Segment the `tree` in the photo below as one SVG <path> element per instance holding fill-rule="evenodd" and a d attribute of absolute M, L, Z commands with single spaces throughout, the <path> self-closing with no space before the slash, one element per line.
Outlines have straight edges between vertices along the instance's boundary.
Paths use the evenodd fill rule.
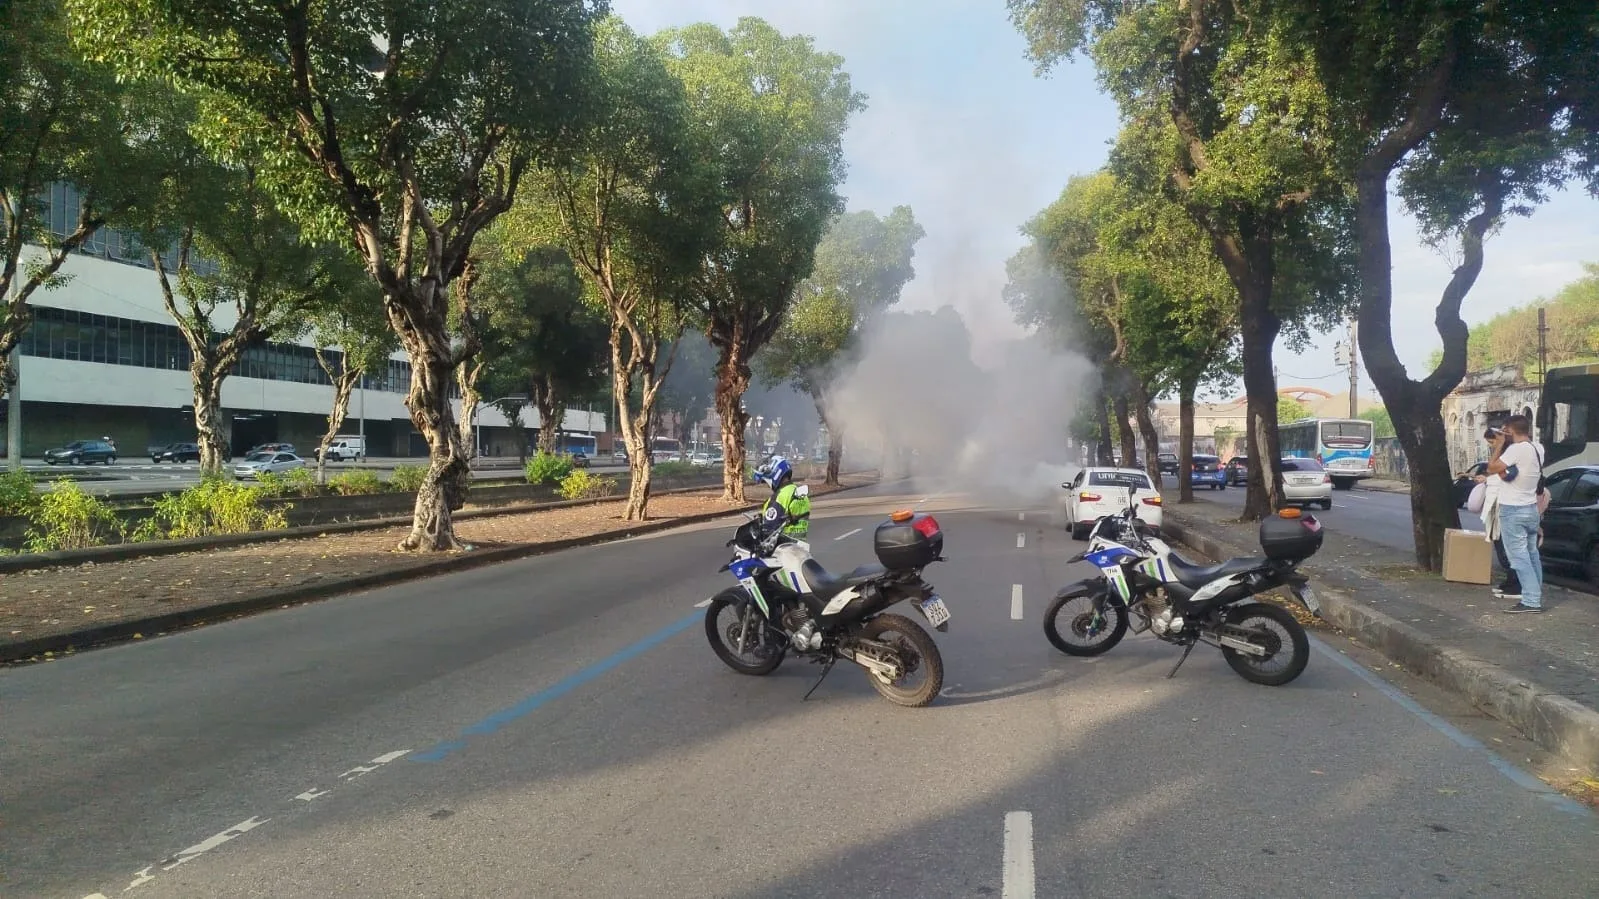
<path fill-rule="evenodd" d="M 110 68 L 83 60 L 72 48 L 61 0 L 11 0 L 0 9 L 0 133 L 0 275 L 0 393 L 8 392 L 13 382 L 11 355 L 34 320 L 29 301 L 36 291 L 64 284 L 61 266 L 108 222 L 144 199 L 144 192 L 164 169 L 171 130 L 150 125 L 169 98 L 161 87 L 132 89 L 118 84 Z M 48 218 L 47 198 L 52 187 L 65 190 L 63 199 L 75 201 L 64 233 L 54 233 Z M 35 261 L 23 262 L 24 248 L 33 244 L 44 251 Z"/>
<path fill-rule="evenodd" d="M 1168 183 L 1174 197 L 1202 229 L 1237 292 L 1250 454 L 1264 463 L 1251 467 L 1244 516 L 1258 519 L 1282 502 L 1282 477 L 1274 407 L 1276 388 L 1271 352 L 1286 323 L 1309 317 L 1334 317 L 1348 304 L 1349 205 L 1330 146 L 1330 110 L 1316 73 L 1302 65 L 1303 50 L 1276 21 L 1221 0 L 1190 0 L 1179 4 L 1149 0 L 1007 0 L 1013 20 L 1028 39 L 1030 55 L 1042 70 L 1084 49 L 1094 59 L 1104 85 L 1118 102 L 1125 125 L 1153 129 L 1169 120 L 1178 140 Z"/>
<path fill-rule="evenodd" d="M 1304 404 L 1290 397 L 1279 395 L 1277 401 L 1276 421 L 1280 424 L 1291 423 L 1306 418 L 1312 417 L 1311 412 Z"/>
<path fill-rule="evenodd" d="M 327 420 L 327 428 L 319 443 L 316 478 L 318 484 L 325 484 L 328 449 L 344 423 L 353 391 L 364 379 L 383 370 L 392 354 L 399 349 L 398 341 L 385 316 L 376 284 L 357 267 L 354 259 L 334 258 L 330 265 L 329 273 L 338 287 L 310 310 L 307 322 L 318 363 L 329 379 L 334 391 L 333 402 Z"/>
<path fill-rule="evenodd" d="M 1325 89 L 1342 176 L 1354 185 L 1359 256 L 1359 341 L 1367 369 L 1391 416 L 1411 474 L 1411 499 L 1416 558 L 1420 565 L 1437 571 L 1442 566 L 1444 530 L 1459 526 L 1440 404 L 1465 376 L 1469 340 L 1459 309 L 1484 265 L 1484 241 L 1507 213 L 1529 214 L 1550 187 L 1580 176 L 1599 189 L 1599 12 L 1592 0 L 1503 0 L 1491 4 L 1433 0 L 1402 5 L 1366 4 L 1355 15 L 1310 2 L 1282 4 L 1283 29 L 1304 46 Z M 1435 326 L 1444 344 L 1440 363 L 1421 380 L 1411 380 L 1393 345 L 1389 186 L 1392 182 L 1433 243 L 1458 243 L 1460 263 L 1444 286 L 1435 311 Z"/>
<path fill-rule="evenodd" d="M 1376 407 L 1359 413 L 1356 417 L 1373 423 L 1373 438 L 1378 439 L 1395 437 L 1395 430 L 1391 419 L 1386 409 L 1382 407 Z"/>
<path fill-rule="evenodd" d="M 816 248 L 829 222 L 843 207 L 836 190 L 845 173 L 841 140 L 851 114 L 864 107 L 864 96 L 853 92 L 838 55 L 817 52 L 808 36 L 784 36 L 761 19 L 745 17 L 728 34 L 706 23 L 666 32 L 659 39 L 691 99 L 697 143 L 707 152 L 716 175 L 716 196 L 724 224 L 694 283 L 694 294 L 709 338 L 718 351 L 716 405 L 722 426 L 725 500 L 744 500 L 744 434 L 748 419 L 740 403 L 751 379 L 750 359 L 776 335 L 801 281 L 811 273 Z"/>
<path fill-rule="evenodd" d="M 1519 365 L 1529 375 L 1536 370 L 1538 359 L 1538 309 L 1544 309 L 1547 329 L 1545 336 L 1547 362 L 1550 366 L 1599 360 L 1599 263 L 1586 263 L 1584 276 L 1564 286 L 1552 296 L 1501 312 L 1486 322 L 1471 329 L 1467 347 L 1467 366 L 1469 371 L 1481 371 L 1502 363 Z M 1429 361 L 1428 369 L 1436 369 L 1443 359 L 1440 349 Z"/>
<path fill-rule="evenodd" d="M 539 414 L 538 451 L 553 454 L 560 451 L 560 436 L 568 406 L 576 399 L 591 394 L 604 380 L 609 330 L 596 309 L 584 303 L 584 285 L 564 248 L 541 244 L 525 251 L 512 264 L 501 262 L 488 266 L 478 304 L 483 320 L 483 358 L 495 393 L 527 395 Z"/>
<path fill-rule="evenodd" d="M 811 397 L 822 425 L 827 429 L 829 444 L 825 484 L 838 485 L 845 428 L 843 417 L 829 414 L 829 389 L 843 368 L 853 362 L 859 350 L 862 330 L 870 321 L 897 303 L 904 286 L 914 277 L 914 249 L 925 233 L 908 206 L 898 206 L 884 219 L 867 210 L 845 214 L 834 220 L 817 248 L 814 271 L 800 286 L 793 308 L 771 343 L 758 357 L 763 381 L 770 385 L 786 382 Z"/>
<path fill-rule="evenodd" d="M 626 519 L 645 519 L 650 485 L 649 428 L 664 379 L 671 369 L 674 348 L 689 319 L 686 299 L 690 284 L 713 243 L 718 218 L 704 164 L 690 138 L 687 101 L 682 84 L 668 71 L 662 53 L 615 18 L 601 24 L 596 42 L 597 70 L 592 87 L 604 112 L 600 125 L 585 136 L 573 162 L 542 174 L 518 210 L 518 224 L 529 242 L 555 241 L 567 250 L 608 323 L 613 396 L 627 449 L 631 476 Z"/>
<path fill-rule="evenodd" d="M 201 156 L 198 147 L 179 148 L 180 159 L 147 205 L 132 213 L 129 223 L 147 250 L 159 284 L 164 305 L 189 347 L 194 419 L 202 472 L 218 473 L 229 456 L 221 414 L 222 386 L 250 346 L 302 329 L 303 316 L 331 286 L 328 255 L 302 242 L 299 229 L 277 209 L 255 168 L 220 165 Z M 233 321 L 224 327 L 217 314 L 224 308 Z"/>
<path fill-rule="evenodd" d="M 463 357 L 450 335 L 451 283 L 464 272 L 477 236 L 511 206 L 523 174 L 584 128 L 595 8 L 582 0 L 483 0 L 468 4 L 428 0 L 357 0 L 336 4 L 242 4 L 225 0 L 198 0 L 177 5 L 156 0 L 68 0 L 76 35 L 93 59 L 109 62 L 125 77 L 172 80 L 201 104 L 197 130 L 212 153 L 225 161 L 259 163 L 280 206 L 317 234 L 349 238 L 383 294 L 385 312 L 411 362 L 411 383 L 406 401 L 413 423 L 429 443 L 430 463 L 402 549 L 433 551 L 457 548 L 450 513 L 463 503 L 469 462 L 455 422 L 449 386 Z"/>

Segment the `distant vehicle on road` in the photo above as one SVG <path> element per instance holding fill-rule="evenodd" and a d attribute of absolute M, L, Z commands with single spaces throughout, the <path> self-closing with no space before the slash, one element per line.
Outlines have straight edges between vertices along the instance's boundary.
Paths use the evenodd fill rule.
<path fill-rule="evenodd" d="M 680 441 L 673 438 L 657 437 L 652 440 L 651 452 L 652 461 L 656 463 L 681 460 L 683 453 Z"/>
<path fill-rule="evenodd" d="M 1159 531 L 1163 520 L 1162 501 L 1157 488 L 1144 471 L 1135 469 L 1098 467 L 1081 469 L 1072 480 L 1061 485 L 1067 491 L 1064 501 L 1064 515 L 1067 528 L 1075 540 L 1085 540 L 1098 518 L 1123 514 L 1128 506 L 1129 488 L 1137 489 L 1141 501 L 1137 506 L 1137 518 Z"/>
<path fill-rule="evenodd" d="M 1247 456 L 1238 455 L 1231 458 L 1226 464 L 1227 481 L 1230 486 L 1247 486 L 1249 467 L 1249 461 Z"/>
<path fill-rule="evenodd" d="M 1194 454 L 1192 458 L 1192 468 L 1190 478 L 1192 486 L 1208 486 L 1213 490 L 1225 490 L 1228 485 L 1228 478 L 1227 473 L 1217 456 L 1205 454 Z"/>
<path fill-rule="evenodd" d="M 169 462 L 178 463 L 200 461 L 200 450 L 196 443 L 173 443 L 162 447 L 151 449 L 151 459 L 153 463 Z"/>
<path fill-rule="evenodd" d="M 1301 419 L 1278 429 L 1282 456 L 1313 459 L 1324 465 L 1335 489 L 1348 490 L 1359 480 L 1371 477 L 1374 473 L 1372 422 L 1361 419 Z"/>
<path fill-rule="evenodd" d="M 245 460 L 234 466 L 233 473 L 236 479 L 258 479 L 262 473 L 280 474 L 305 467 L 305 461 L 291 452 L 261 452 L 248 455 Z"/>
<path fill-rule="evenodd" d="M 47 450 L 42 459 L 49 465 L 64 464 L 74 465 L 99 463 L 107 465 L 115 463 L 117 459 L 116 449 L 110 443 L 99 440 L 73 441 L 64 447 Z"/>
<path fill-rule="evenodd" d="M 349 459 L 360 460 L 366 457 L 364 437 L 357 435 L 341 435 L 335 437 L 328 447 L 327 452 L 328 460 L 334 462 L 341 462 Z M 320 455 L 321 449 L 319 447 L 312 452 L 314 457 Z M 293 452 L 293 448 L 289 447 L 286 451 Z"/>
<path fill-rule="evenodd" d="M 1282 461 L 1284 498 L 1291 503 L 1307 505 L 1319 505 L 1324 509 L 1332 509 L 1332 482 L 1329 474 L 1320 462 L 1314 459 L 1286 457 Z"/>
<path fill-rule="evenodd" d="M 690 464 L 699 467 L 710 467 L 717 461 L 710 454 L 701 452 L 692 454 L 689 459 Z"/>
<path fill-rule="evenodd" d="M 590 457 L 582 451 L 571 452 L 568 457 L 572 465 L 576 468 L 586 468 L 590 467 Z"/>
<path fill-rule="evenodd" d="M 1173 453 L 1158 453 L 1158 459 L 1159 471 L 1163 474 L 1177 474 L 1179 469 L 1179 459 L 1177 454 Z"/>
<path fill-rule="evenodd" d="M 247 458 L 262 453 L 284 453 L 295 454 L 296 450 L 295 445 L 288 443 L 264 443 L 251 448 L 245 455 Z"/>

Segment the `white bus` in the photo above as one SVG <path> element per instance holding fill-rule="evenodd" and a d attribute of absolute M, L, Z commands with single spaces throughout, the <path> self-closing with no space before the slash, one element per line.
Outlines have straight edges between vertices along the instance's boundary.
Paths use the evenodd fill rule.
<path fill-rule="evenodd" d="M 1545 449 L 1545 473 L 1549 474 L 1571 466 L 1599 464 L 1599 364 L 1581 364 L 1552 367 L 1547 372 L 1536 419 L 1537 437 Z"/>
<path fill-rule="evenodd" d="M 652 438 L 651 455 L 653 462 L 665 462 L 679 460 L 682 456 L 681 442 L 675 438 L 659 437 Z"/>
<path fill-rule="evenodd" d="M 1279 427 L 1280 452 L 1284 457 L 1314 458 L 1324 466 L 1336 489 L 1350 490 L 1356 481 L 1371 477 L 1374 472 L 1373 445 L 1374 428 L 1372 422 L 1361 419 L 1304 419 Z"/>

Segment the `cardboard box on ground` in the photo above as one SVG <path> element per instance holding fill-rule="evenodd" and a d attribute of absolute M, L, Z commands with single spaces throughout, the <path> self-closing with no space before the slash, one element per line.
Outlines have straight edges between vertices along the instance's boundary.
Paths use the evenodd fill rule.
<path fill-rule="evenodd" d="M 1493 545 L 1485 539 L 1485 532 L 1454 529 L 1448 529 L 1445 533 L 1445 542 L 1443 550 L 1443 576 L 1446 581 L 1484 585 L 1491 583 L 1492 573 Z"/>

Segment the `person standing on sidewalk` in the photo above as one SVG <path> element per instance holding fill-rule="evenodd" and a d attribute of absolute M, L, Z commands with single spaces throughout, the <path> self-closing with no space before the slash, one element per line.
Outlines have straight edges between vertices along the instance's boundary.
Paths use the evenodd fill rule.
<path fill-rule="evenodd" d="M 1520 600 L 1504 611 L 1511 613 L 1542 613 L 1543 574 L 1538 544 L 1540 517 L 1538 498 L 1542 476 L 1543 452 L 1530 438 L 1531 422 L 1524 416 L 1516 415 L 1508 419 L 1505 426 L 1507 438 L 1491 455 L 1488 467 L 1489 474 L 1498 476 L 1502 482 L 1497 495 L 1498 520 L 1507 555 L 1522 587 Z"/>

